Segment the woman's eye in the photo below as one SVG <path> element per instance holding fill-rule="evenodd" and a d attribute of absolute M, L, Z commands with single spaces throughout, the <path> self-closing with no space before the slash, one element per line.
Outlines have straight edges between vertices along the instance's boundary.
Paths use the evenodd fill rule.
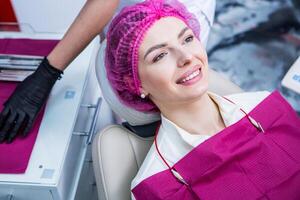
<path fill-rule="evenodd" d="M 158 55 L 159 56 L 154 57 L 153 61 L 154 63 L 158 61 L 164 57 L 167 53 L 162 53 Z"/>
<path fill-rule="evenodd" d="M 186 41 L 187 43 L 193 41 L 194 37 L 194 36 L 191 35 L 189 36 L 185 39 L 185 43 Z"/>

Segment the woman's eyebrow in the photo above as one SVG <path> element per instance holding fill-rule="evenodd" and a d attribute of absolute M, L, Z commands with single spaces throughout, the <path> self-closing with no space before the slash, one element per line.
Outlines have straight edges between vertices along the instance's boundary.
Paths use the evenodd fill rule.
<path fill-rule="evenodd" d="M 163 43 L 164 44 L 159 44 L 152 47 L 148 49 L 144 57 L 144 61 L 146 57 L 146 56 L 153 51 L 160 48 L 167 46 L 167 44 Z"/>
<path fill-rule="evenodd" d="M 155 45 L 148 49 L 144 57 L 144 61 L 146 57 L 146 56 L 153 51 L 160 48 L 167 46 L 167 45 L 166 43 L 162 43 L 162 44 Z M 184 35 L 184 33 L 188 30 L 190 29 L 187 27 L 186 27 L 182 29 L 178 35 L 178 39 Z"/>
<path fill-rule="evenodd" d="M 178 39 L 183 36 L 186 31 L 190 29 L 187 27 L 186 27 L 183 29 L 182 30 L 178 35 Z"/>

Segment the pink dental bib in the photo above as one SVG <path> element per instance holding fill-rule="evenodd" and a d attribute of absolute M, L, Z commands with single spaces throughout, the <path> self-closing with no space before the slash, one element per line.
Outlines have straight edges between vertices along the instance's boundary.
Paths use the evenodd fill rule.
<path fill-rule="evenodd" d="M 296 113 L 281 95 L 277 92 L 273 92 L 248 114 L 259 123 L 263 129 L 262 132 L 250 122 L 248 117 L 244 117 L 236 123 L 226 128 L 202 143 L 195 148 L 169 169 L 155 174 L 144 180 L 133 189 L 132 192 L 137 200 L 186 200 L 201 199 L 216 200 L 220 199 L 243 200 L 263 199 L 280 200 L 284 199 L 295 200 L 300 200 L 300 120 Z M 172 171 L 176 171 L 180 176 L 175 177 Z"/>

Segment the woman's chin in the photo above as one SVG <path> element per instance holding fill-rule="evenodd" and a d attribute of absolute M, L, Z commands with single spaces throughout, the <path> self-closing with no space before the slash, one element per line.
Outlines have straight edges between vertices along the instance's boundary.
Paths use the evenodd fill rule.
<path fill-rule="evenodd" d="M 196 95 L 201 95 L 207 92 L 208 90 L 208 81 L 204 80 L 203 80 L 197 84 L 194 85 L 194 87 L 189 88 L 185 88 L 187 89 L 185 90 L 195 94 Z"/>
<path fill-rule="evenodd" d="M 201 98 L 203 95 L 207 93 L 208 89 L 208 84 L 204 85 L 202 85 L 192 88 L 190 88 L 184 91 L 181 95 L 184 95 L 184 98 L 189 99 Z"/>

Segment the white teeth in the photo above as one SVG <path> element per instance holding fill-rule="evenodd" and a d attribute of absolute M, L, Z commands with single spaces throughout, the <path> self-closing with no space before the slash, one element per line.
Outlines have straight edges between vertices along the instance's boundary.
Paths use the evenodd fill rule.
<path fill-rule="evenodd" d="M 198 75 L 199 75 L 200 71 L 201 70 L 198 70 L 194 72 L 187 77 L 182 80 L 181 82 L 183 82 L 183 83 L 187 81 L 192 79 Z"/>

